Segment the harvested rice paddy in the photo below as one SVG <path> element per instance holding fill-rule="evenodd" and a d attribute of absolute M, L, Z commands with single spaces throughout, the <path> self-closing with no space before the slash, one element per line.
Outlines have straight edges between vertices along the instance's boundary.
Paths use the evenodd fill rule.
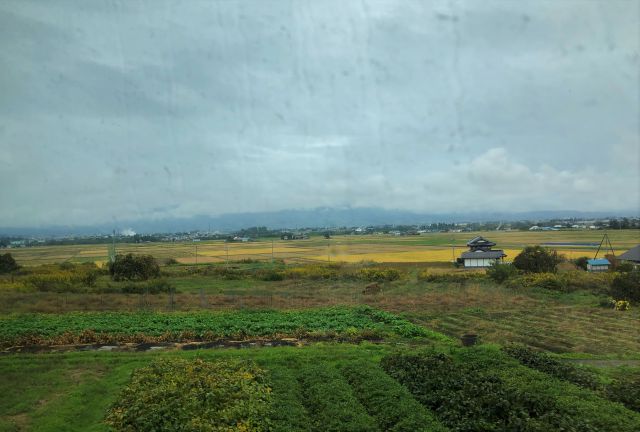
<path fill-rule="evenodd" d="M 417 236 L 370 235 L 356 236 L 336 236 L 328 240 L 321 237 L 313 237 L 307 240 L 284 241 L 267 239 L 260 241 L 237 243 L 226 243 L 222 241 L 210 241 L 193 243 L 172 243 L 116 244 L 118 253 L 150 254 L 159 259 L 173 258 L 185 264 L 233 261 L 250 259 L 264 261 L 279 259 L 289 263 L 298 263 L 335 261 L 352 262 L 368 261 L 381 262 L 450 262 L 466 250 L 466 242 L 479 234 L 497 243 L 496 248 L 505 250 L 508 260 L 513 259 L 524 246 L 540 244 L 555 249 L 569 258 L 594 255 L 603 235 L 604 231 L 561 231 L 539 232 L 500 231 L 496 232 L 453 233 L 428 233 Z M 67 245 L 61 246 L 47 246 L 11 249 L 11 253 L 21 265 L 35 265 L 68 261 L 73 262 L 91 262 L 102 263 L 106 261 L 109 245 Z M 617 255 L 640 243 L 640 230 L 620 230 L 607 232 Z"/>

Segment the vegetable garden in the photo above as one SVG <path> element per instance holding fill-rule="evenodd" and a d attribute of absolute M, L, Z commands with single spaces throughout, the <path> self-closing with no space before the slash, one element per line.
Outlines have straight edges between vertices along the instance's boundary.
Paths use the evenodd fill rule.
<path fill-rule="evenodd" d="M 461 348 L 454 340 L 413 324 L 400 317 L 369 307 L 343 307 L 293 311 L 257 311 L 181 314 L 85 314 L 12 316 L 3 319 L 1 328 L 3 344 L 34 340 L 50 343 L 83 335 L 83 329 L 90 328 L 97 339 L 110 337 L 117 342 L 130 338 L 199 337 L 323 336 L 323 341 L 299 347 L 287 347 L 151 352 L 147 353 L 83 352 L 33 355 L 17 354 L 0 356 L 0 368 L 5 379 L 0 381 L 0 430 L 223 431 L 437 431 L 639 431 L 640 414 L 632 396 L 639 383 L 628 374 L 614 378 L 561 360 L 557 357 L 519 346 L 481 345 Z M 365 335 L 376 335 L 374 343 L 367 341 Z M 85 405 L 88 415 L 78 415 Z"/>

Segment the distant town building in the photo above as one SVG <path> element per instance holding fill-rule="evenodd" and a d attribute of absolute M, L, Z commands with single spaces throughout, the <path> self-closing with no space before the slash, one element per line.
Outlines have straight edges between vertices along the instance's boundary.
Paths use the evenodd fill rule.
<path fill-rule="evenodd" d="M 632 263 L 635 267 L 640 266 L 640 245 L 637 245 L 628 251 L 623 253 L 619 257 L 618 255 L 618 260 Z"/>
<path fill-rule="evenodd" d="M 469 250 L 461 255 L 461 259 L 464 263 L 464 267 L 488 267 L 495 262 L 501 262 L 506 255 L 502 250 L 496 250 L 492 249 L 496 244 L 480 236 L 473 239 L 467 243 Z"/>
<path fill-rule="evenodd" d="M 301 233 L 283 233 L 281 236 L 281 240 L 300 240 L 307 239 L 309 238 L 308 234 L 304 233 L 300 234 Z"/>
<path fill-rule="evenodd" d="M 590 272 L 604 272 L 608 271 L 611 264 L 607 259 L 602 258 L 600 259 L 593 259 L 587 260 L 587 270 Z"/>

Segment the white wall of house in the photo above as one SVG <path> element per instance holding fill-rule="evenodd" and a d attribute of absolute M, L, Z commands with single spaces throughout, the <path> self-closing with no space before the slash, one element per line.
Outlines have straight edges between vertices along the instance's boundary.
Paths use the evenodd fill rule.
<path fill-rule="evenodd" d="M 498 260 L 496 259 L 482 259 L 474 258 L 470 259 L 465 257 L 464 262 L 464 266 L 467 267 L 488 267 L 494 262 Z"/>
<path fill-rule="evenodd" d="M 587 264 L 587 267 L 588 271 L 593 272 L 605 272 L 609 270 L 609 266 L 607 265 L 595 265 Z"/>

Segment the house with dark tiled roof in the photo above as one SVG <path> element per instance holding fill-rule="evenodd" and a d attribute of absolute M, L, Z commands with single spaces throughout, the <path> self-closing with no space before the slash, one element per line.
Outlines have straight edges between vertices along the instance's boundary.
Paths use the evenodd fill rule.
<path fill-rule="evenodd" d="M 631 263 L 636 267 L 640 266 L 640 245 L 638 245 L 618 256 L 618 260 Z"/>
<path fill-rule="evenodd" d="M 492 249 L 496 244 L 480 236 L 469 241 L 467 244 L 469 251 L 465 252 L 461 255 L 461 259 L 464 263 L 464 267 L 476 268 L 481 267 L 488 267 L 495 262 L 502 262 L 506 255 L 502 250 Z"/>

